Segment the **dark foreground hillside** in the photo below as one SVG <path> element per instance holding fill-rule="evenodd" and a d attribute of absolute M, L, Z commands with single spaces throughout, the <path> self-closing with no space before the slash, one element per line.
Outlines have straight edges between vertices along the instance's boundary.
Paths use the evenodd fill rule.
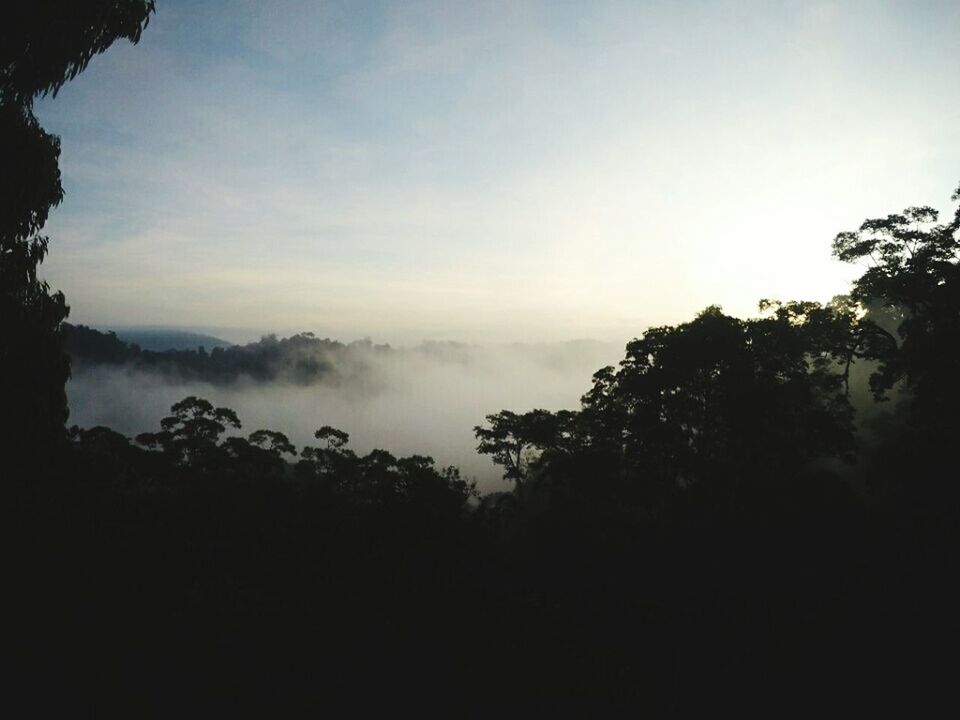
<path fill-rule="evenodd" d="M 694 488 L 650 502 L 600 469 L 580 471 L 565 486 L 529 480 L 514 493 L 474 500 L 469 486 L 421 458 L 395 459 L 382 452 L 354 459 L 332 434 L 295 466 L 284 465 L 271 450 L 241 446 L 175 463 L 168 453 L 141 450 L 103 429 L 79 434 L 75 447 L 4 483 L 3 519 L 9 626 L 3 652 L 16 660 L 7 675 L 8 686 L 41 713 L 64 704 L 82 714 L 190 714 L 206 711 L 323 711 L 385 703 L 435 715 L 614 707 L 665 714 L 722 706 L 780 712 L 817 710 L 842 698 L 851 709 L 924 707 L 952 687 L 957 564 L 953 489 L 898 487 L 895 495 L 859 496 L 832 472 L 808 471 L 758 478 L 735 488 Z M 877 478 L 931 478 L 936 470 L 908 452 L 878 459 Z"/>

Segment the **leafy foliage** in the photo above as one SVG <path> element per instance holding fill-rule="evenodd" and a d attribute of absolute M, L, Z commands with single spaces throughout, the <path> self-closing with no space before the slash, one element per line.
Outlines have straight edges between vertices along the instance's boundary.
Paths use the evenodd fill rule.
<path fill-rule="evenodd" d="M 845 388 L 850 363 L 863 353 L 856 319 L 850 307 L 823 307 L 815 303 L 767 303 L 762 304 L 773 316 L 747 322 L 724 315 L 718 307 L 707 308 L 692 323 L 653 328 L 627 346 L 627 354 L 619 369 L 605 368 L 594 375 L 594 385 L 584 397 L 582 411 L 552 414 L 541 409 L 520 415 L 507 411 L 487 417 L 490 427 L 477 426 L 478 450 L 505 467 L 505 477 L 521 483 L 533 465 L 540 480 L 581 473 L 587 463 L 618 483 L 632 486 L 652 501 L 678 489 L 701 483 L 727 484 L 794 474 L 817 458 L 850 457 L 853 451 L 853 413 Z"/>
<path fill-rule="evenodd" d="M 844 262 L 867 262 L 867 268 L 861 277 L 855 281 L 851 297 L 865 306 L 871 305 L 900 315 L 902 319 L 894 335 L 887 332 L 887 341 L 872 348 L 871 355 L 881 362 L 879 369 L 871 381 L 876 393 L 881 395 L 902 381 L 915 396 L 918 412 L 915 418 L 928 424 L 956 428 L 954 403 L 960 388 L 960 239 L 960 206 L 950 221 L 939 224 L 939 213 L 930 206 L 908 208 L 901 213 L 864 221 L 857 231 L 839 233 L 833 244 L 834 255 Z M 959 186 L 951 199 L 960 200 Z"/>
<path fill-rule="evenodd" d="M 160 433 L 143 433 L 137 437 L 137 442 L 150 448 L 160 447 L 176 464 L 206 468 L 211 468 L 224 459 L 223 451 L 226 447 L 219 441 L 228 426 L 239 429 L 240 422 L 234 411 L 226 408 L 214 408 L 210 402 L 193 395 L 171 406 L 171 415 L 162 419 Z"/>
<path fill-rule="evenodd" d="M 108 49 L 117 39 L 124 38 L 133 43 L 138 42 L 154 9 L 154 0 L 37 0 L 29 3 L 12 3 L 4 10 L 0 33 L 0 90 L 5 101 L 27 106 L 37 94 L 55 93 L 68 81 L 73 79 L 86 68 L 92 58 Z"/>
<path fill-rule="evenodd" d="M 93 56 L 105 50 L 121 36 L 136 42 L 153 8 L 153 0 L 40 0 L 5 4 L 0 13 L 0 151 L 4 160 L 0 167 L 0 392 L 7 407 L 0 425 L 0 436 L 11 457 L 35 451 L 41 446 L 62 439 L 67 410 L 64 386 L 69 376 L 69 360 L 62 350 L 61 324 L 69 312 L 63 293 L 51 293 L 48 284 L 38 277 L 38 268 L 48 250 L 48 237 L 39 235 L 51 210 L 64 197 L 58 163 L 60 152 L 59 139 L 41 128 L 32 110 L 35 96 L 56 91 L 85 68 Z"/>

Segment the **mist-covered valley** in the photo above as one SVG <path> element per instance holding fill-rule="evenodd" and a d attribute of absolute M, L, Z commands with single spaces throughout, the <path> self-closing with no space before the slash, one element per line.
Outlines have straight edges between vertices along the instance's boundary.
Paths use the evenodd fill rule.
<path fill-rule="evenodd" d="M 258 364 L 259 378 L 245 372 L 211 374 L 201 369 L 206 352 L 144 353 L 115 357 L 109 362 L 75 352 L 72 377 L 67 386 L 71 423 L 86 428 L 103 425 L 133 437 L 142 432 L 155 431 L 174 403 L 191 394 L 237 411 L 245 434 L 260 428 L 283 431 L 298 448 L 317 444 L 312 432 L 328 424 L 350 434 L 350 446 L 360 454 L 379 447 L 397 455 L 428 454 L 441 466 L 456 465 L 465 477 L 475 479 L 481 492 L 509 489 L 490 457 L 477 454 L 473 429 L 487 415 L 508 408 L 519 411 L 541 408 L 553 411 L 576 408 L 595 371 L 622 358 L 622 344 L 589 340 L 536 344 L 471 345 L 445 342 L 427 342 L 404 349 L 363 342 L 344 344 L 297 335 L 291 341 L 269 338 L 237 348 L 237 353 L 265 355 L 264 347 L 279 348 L 266 368 Z"/>

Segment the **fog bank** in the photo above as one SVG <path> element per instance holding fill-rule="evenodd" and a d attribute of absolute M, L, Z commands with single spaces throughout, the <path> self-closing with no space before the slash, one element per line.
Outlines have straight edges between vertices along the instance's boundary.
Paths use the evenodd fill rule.
<path fill-rule="evenodd" d="M 441 465 L 457 465 L 465 476 L 475 478 L 484 492 L 508 488 L 490 459 L 476 454 L 473 427 L 482 422 L 485 415 L 504 409 L 523 411 L 535 408 L 554 410 L 579 407 L 579 398 L 590 386 L 591 374 L 602 366 L 616 363 L 623 355 L 623 344 L 583 341 L 561 343 L 482 346 L 429 343 L 413 348 L 365 355 L 363 372 L 340 372 L 337 380 L 301 385 L 278 382 L 266 384 L 244 380 L 226 385 L 180 381 L 141 370 L 105 365 L 77 369 L 67 388 L 71 413 L 69 423 L 87 427 L 103 424 L 130 436 L 159 428 L 160 419 L 168 414 L 170 405 L 191 394 L 238 411 L 245 434 L 261 428 L 283 431 L 299 448 L 314 443 L 313 431 L 322 425 L 331 425 L 350 433 L 350 446 L 360 454 L 379 447 L 398 455 L 429 454 Z"/>

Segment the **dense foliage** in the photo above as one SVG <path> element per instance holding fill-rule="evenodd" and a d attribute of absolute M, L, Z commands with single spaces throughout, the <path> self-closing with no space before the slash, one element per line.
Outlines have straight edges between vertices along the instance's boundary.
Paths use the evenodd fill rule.
<path fill-rule="evenodd" d="M 96 54 L 101 53 L 120 37 L 137 43 L 154 6 L 153 0 L 38 0 L 7 3 L 0 12 L 0 157 L 4 158 L 0 166 L 0 392 L 5 410 L 0 419 L 0 450 L 12 461 L 62 439 L 67 407 L 64 385 L 69 375 L 69 359 L 62 349 L 61 324 L 69 312 L 62 292 L 51 293 L 48 284 L 38 276 L 38 268 L 48 251 L 48 238 L 40 234 L 51 209 L 63 198 L 58 160 L 60 153 L 59 139 L 41 128 L 33 112 L 33 101 L 39 94 L 56 93 L 64 83 L 82 71 Z"/>

